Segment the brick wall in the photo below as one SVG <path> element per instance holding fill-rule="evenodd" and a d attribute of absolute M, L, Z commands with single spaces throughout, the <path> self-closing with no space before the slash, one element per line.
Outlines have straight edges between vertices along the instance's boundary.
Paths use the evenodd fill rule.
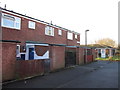
<path fill-rule="evenodd" d="M 93 55 L 87 55 L 87 63 L 89 63 L 93 61 Z"/>
<path fill-rule="evenodd" d="M 78 54 L 77 52 L 78 64 L 80 65 L 84 64 L 84 49 L 82 48 L 77 48 L 77 50 Z"/>
<path fill-rule="evenodd" d="M 16 69 L 15 78 L 23 78 L 32 76 L 39 75 L 43 74 L 44 72 L 45 67 L 44 66 L 44 60 L 16 60 Z"/>
<path fill-rule="evenodd" d="M 87 62 L 86 59 L 86 55 L 84 55 L 84 61 L 87 63 L 93 62 L 94 61 L 96 56 L 95 49 L 90 49 L 91 51 L 91 55 L 87 55 Z M 85 48 L 84 51 L 86 50 Z"/>
<path fill-rule="evenodd" d="M 94 61 L 96 57 L 97 59 L 97 53 L 95 49 L 92 49 L 93 57 L 93 61 Z"/>
<path fill-rule="evenodd" d="M 51 53 L 50 57 L 51 67 L 51 71 L 58 69 L 64 68 L 65 66 L 65 47 L 61 46 L 50 46 L 50 55 Z"/>
<path fill-rule="evenodd" d="M 0 41 L 0 84 L 2 80 L 2 43 Z"/>
<path fill-rule="evenodd" d="M 15 75 L 15 69 L 16 55 L 16 43 L 2 43 L 2 77 L 3 81 L 14 79 Z"/>

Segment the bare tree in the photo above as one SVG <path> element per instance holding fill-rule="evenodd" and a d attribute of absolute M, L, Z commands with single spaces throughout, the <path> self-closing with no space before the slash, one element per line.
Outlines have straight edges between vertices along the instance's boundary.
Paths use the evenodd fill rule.
<path fill-rule="evenodd" d="M 110 47 L 115 47 L 116 43 L 115 41 L 109 38 L 105 38 L 95 41 L 96 44 L 105 45 L 112 46 Z"/>

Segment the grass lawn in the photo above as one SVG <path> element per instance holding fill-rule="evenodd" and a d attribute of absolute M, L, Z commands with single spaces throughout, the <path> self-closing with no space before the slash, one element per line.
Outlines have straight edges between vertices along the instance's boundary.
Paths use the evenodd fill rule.
<path fill-rule="evenodd" d="M 118 56 L 115 56 L 107 58 L 96 58 L 96 60 L 111 60 L 115 61 L 117 61 L 115 60 L 120 61 L 120 55 L 116 55 Z"/>

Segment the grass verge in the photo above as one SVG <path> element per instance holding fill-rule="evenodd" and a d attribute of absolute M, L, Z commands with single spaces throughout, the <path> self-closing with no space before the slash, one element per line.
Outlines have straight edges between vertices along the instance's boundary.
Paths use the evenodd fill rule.
<path fill-rule="evenodd" d="M 120 61 L 120 55 L 116 55 L 116 56 L 105 58 L 96 58 L 96 60 L 109 60 L 112 61 L 110 60 L 115 61 Z"/>

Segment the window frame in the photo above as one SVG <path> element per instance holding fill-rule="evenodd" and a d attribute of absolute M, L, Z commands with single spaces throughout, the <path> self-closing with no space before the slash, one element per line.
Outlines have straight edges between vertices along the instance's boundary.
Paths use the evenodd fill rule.
<path fill-rule="evenodd" d="M 20 45 L 16 45 L 16 59 L 17 58 L 21 58 L 20 49 Z M 18 50 L 18 54 L 17 53 L 17 47 L 19 47 Z M 17 55 L 18 55 L 20 56 L 18 57 L 17 57 Z"/>
<path fill-rule="evenodd" d="M 75 35 L 75 39 L 78 39 L 78 35 L 76 33 Z"/>
<path fill-rule="evenodd" d="M 28 21 L 28 28 L 31 29 L 35 29 L 36 27 L 36 23 L 32 21 Z"/>
<path fill-rule="evenodd" d="M 58 35 L 61 36 L 62 36 L 62 30 L 59 29 L 58 31 Z"/>
<path fill-rule="evenodd" d="M 71 32 L 67 32 L 67 39 L 69 40 L 73 40 L 73 33 Z M 70 36 L 70 34 L 71 34 L 71 35 Z"/>
<path fill-rule="evenodd" d="M 11 14 L 2 13 L 1 20 L 1 26 L 4 27 L 14 29 L 20 30 L 21 28 L 21 18 L 16 16 L 10 15 Z M 9 18 L 14 18 L 13 22 L 13 26 L 9 26 L 4 24 L 4 19 L 8 20 L 12 20 Z M 17 25 L 17 24 L 19 24 L 18 28 Z"/>
<path fill-rule="evenodd" d="M 54 28 L 50 26 L 45 26 L 45 35 L 52 36 L 54 36 Z"/>

